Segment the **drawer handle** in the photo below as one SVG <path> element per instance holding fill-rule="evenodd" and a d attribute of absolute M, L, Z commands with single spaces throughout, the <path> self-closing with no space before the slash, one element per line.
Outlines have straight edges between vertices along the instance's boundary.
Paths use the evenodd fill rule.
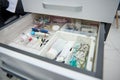
<path fill-rule="evenodd" d="M 43 2 L 42 5 L 44 9 L 54 10 L 65 11 L 69 12 L 67 11 L 72 12 L 81 12 L 82 10 L 82 6 L 73 6 L 63 5 L 59 4 L 59 5 L 47 3 Z"/>

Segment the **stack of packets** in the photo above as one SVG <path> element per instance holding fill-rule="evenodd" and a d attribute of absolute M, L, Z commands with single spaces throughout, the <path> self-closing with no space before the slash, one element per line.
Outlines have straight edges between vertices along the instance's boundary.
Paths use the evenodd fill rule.
<path fill-rule="evenodd" d="M 92 58 L 94 57 L 94 50 L 95 44 L 92 44 L 93 48 L 92 46 L 92 54 L 93 54 L 91 57 L 91 52 L 90 48 L 91 50 L 90 45 L 92 45 L 84 41 L 78 41 L 80 42 L 76 41 L 68 41 L 64 39 L 58 38 L 51 46 L 50 48 L 45 55 L 46 55 L 47 58 L 55 60 L 59 62 L 60 62 L 70 65 L 70 66 L 79 68 L 87 70 L 92 71 L 93 61 L 91 63 L 89 57 Z"/>

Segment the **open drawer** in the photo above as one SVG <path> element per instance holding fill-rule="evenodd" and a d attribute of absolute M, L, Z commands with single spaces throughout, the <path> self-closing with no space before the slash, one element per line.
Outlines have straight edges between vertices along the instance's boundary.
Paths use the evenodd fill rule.
<path fill-rule="evenodd" d="M 41 80 L 39 79 L 46 80 L 69 80 L 73 79 L 77 80 L 81 79 L 82 80 L 98 80 L 103 78 L 103 58 L 104 38 L 104 24 L 98 22 L 79 19 L 64 17 L 52 16 L 48 15 L 32 14 L 27 14 L 27 15 L 8 26 L 7 26 L 0 31 L 0 61 L 2 62 L 0 66 L 3 69 L 13 74 L 29 80 L 29 79 L 36 80 Z M 43 31 L 43 33 L 40 32 L 41 28 Z M 41 22 L 44 23 L 41 27 Z M 43 40 L 44 38 L 44 42 L 42 42 Z M 45 19 L 46 23 L 44 21 Z M 37 29 L 38 31 L 35 30 Z"/>

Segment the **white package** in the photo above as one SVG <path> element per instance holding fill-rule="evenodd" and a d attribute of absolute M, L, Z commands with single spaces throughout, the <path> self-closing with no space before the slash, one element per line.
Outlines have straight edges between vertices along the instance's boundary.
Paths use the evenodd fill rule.
<path fill-rule="evenodd" d="M 64 61 L 67 56 L 70 52 L 70 50 L 74 44 L 76 42 L 72 41 L 68 41 L 64 47 L 62 51 L 58 57 L 57 57 L 56 61 L 60 62 Z"/>
<path fill-rule="evenodd" d="M 67 41 L 63 39 L 57 39 L 55 43 L 54 43 L 46 54 L 46 57 L 52 59 L 53 59 L 61 52 L 65 45 Z"/>

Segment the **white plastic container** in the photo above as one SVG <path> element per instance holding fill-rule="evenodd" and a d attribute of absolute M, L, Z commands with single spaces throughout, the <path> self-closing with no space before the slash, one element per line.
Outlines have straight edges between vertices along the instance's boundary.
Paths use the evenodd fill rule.
<path fill-rule="evenodd" d="M 48 43 L 48 45 L 47 43 L 41 51 L 41 56 L 46 57 L 47 57 L 48 54 L 46 54 L 50 49 L 54 43 L 57 39 L 62 39 L 67 41 L 82 42 L 83 41 L 89 45 L 90 45 L 89 51 L 88 54 L 87 58 L 88 56 L 87 62 L 86 69 L 90 71 L 92 71 L 93 65 L 93 61 L 92 63 L 90 59 L 94 59 L 95 44 L 95 38 L 93 37 L 91 37 L 79 34 L 72 33 L 61 31 L 57 31 L 53 37 L 52 37 Z M 71 57 L 71 54 L 67 55 L 66 61 L 69 61 Z"/>

